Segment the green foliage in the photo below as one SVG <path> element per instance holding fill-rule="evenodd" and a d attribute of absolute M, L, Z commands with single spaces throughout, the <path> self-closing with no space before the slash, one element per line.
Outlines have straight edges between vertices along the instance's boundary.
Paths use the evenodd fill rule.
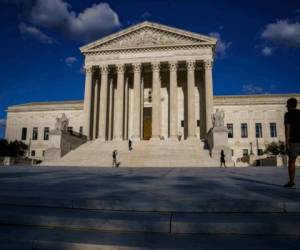
<path fill-rule="evenodd" d="M 15 157 L 24 156 L 26 149 L 27 151 L 28 146 L 22 142 L 16 140 L 12 142 L 8 142 L 7 140 L 3 139 L 1 140 L 0 141 L 0 156 L 5 157 L 3 156 Z"/>
<path fill-rule="evenodd" d="M 268 145 L 267 146 L 265 152 L 273 155 L 284 154 L 285 154 L 285 146 L 284 142 L 280 141 L 278 142 L 273 142 Z"/>

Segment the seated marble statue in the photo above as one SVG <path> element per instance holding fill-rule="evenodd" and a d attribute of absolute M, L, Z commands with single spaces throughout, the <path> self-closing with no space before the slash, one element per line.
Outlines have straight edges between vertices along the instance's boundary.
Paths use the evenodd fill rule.
<path fill-rule="evenodd" d="M 213 127 L 224 127 L 224 122 L 225 114 L 223 110 L 221 110 L 217 109 L 215 113 L 212 116 Z"/>
<path fill-rule="evenodd" d="M 69 120 L 64 113 L 63 113 L 61 118 L 57 117 L 56 120 L 55 126 L 55 130 L 63 131 L 67 131 L 68 126 L 69 122 Z"/>

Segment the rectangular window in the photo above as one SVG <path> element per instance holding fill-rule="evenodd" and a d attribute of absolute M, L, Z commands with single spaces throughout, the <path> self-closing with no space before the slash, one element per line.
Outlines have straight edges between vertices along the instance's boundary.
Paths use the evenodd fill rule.
<path fill-rule="evenodd" d="M 248 128 L 247 123 L 242 123 L 241 126 L 241 137 L 243 138 L 247 138 L 248 136 Z"/>
<path fill-rule="evenodd" d="M 231 150 L 232 156 L 234 156 L 234 150 L 233 149 Z"/>
<path fill-rule="evenodd" d="M 270 136 L 273 138 L 277 137 L 277 127 L 276 123 L 270 123 Z"/>
<path fill-rule="evenodd" d="M 39 128 L 35 127 L 34 126 L 32 136 L 32 140 L 37 140 L 38 138 L 38 129 Z"/>
<path fill-rule="evenodd" d="M 184 127 L 184 120 L 181 120 L 181 127 Z"/>
<path fill-rule="evenodd" d="M 231 124 L 227 124 L 228 134 L 228 138 L 233 138 L 234 137 L 233 130 L 233 124 L 229 123 Z"/>
<path fill-rule="evenodd" d="M 255 126 L 256 134 L 256 138 L 262 138 L 262 124 L 260 123 L 256 123 Z"/>
<path fill-rule="evenodd" d="M 45 127 L 44 130 L 44 140 L 49 140 L 49 127 Z"/>
<path fill-rule="evenodd" d="M 35 156 L 36 153 L 35 150 L 32 150 L 31 152 L 31 156 Z"/>
<path fill-rule="evenodd" d="M 84 127 L 80 126 L 79 131 L 79 132 L 82 136 L 83 132 L 83 128 Z"/>
<path fill-rule="evenodd" d="M 200 127 L 200 120 L 197 120 L 197 127 Z"/>
<path fill-rule="evenodd" d="M 45 150 L 43 150 L 42 152 L 43 158 L 45 155 Z"/>
<path fill-rule="evenodd" d="M 243 156 L 248 156 L 249 154 L 249 153 L 248 149 L 243 149 Z"/>
<path fill-rule="evenodd" d="M 27 128 L 22 128 L 22 131 L 21 140 L 26 140 L 27 138 Z"/>

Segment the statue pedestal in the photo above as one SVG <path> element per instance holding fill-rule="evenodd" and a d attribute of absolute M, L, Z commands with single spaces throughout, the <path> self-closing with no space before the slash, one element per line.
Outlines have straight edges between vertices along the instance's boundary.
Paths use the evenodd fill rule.
<path fill-rule="evenodd" d="M 214 127 L 213 129 L 209 131 L 208 136 L 208 144 L 210 149 L 210 153 L 212 158 L 218 160 L 220 160 L 221 152 L 223 149 L 225 156 L 225 162 L 231 164 L 232 162 L 232 151 L 229 147 L 228 142 L 228 129 L 225 127 Z"/>

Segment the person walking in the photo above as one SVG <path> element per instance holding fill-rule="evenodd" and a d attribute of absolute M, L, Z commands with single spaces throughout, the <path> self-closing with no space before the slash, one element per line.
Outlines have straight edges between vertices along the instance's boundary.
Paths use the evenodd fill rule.
<path fill-rule="evenodd" d="M 226 166 L 225 157 L 224 150 L 221 150 L 220 161 L 220 167 L 221 169 L 223 164 L 226 169 Z"/>
<path fill-rule="evenodd" d="M 118 167 L 117 158 L 118 151 L 117 150 L 113 150 L 112 156 L 113 160 L 113 167 Z"/>
<path fill-rule="evenodd" d="M 297 157 L 300 155 L 300 111 L 297 107 L 297 99 L 293 98 L 290 98 L 287 102 L 287 108 L 288 112 L 285 113 L 284 120 L 285 128 L 286 146 L 288 157 L 288 167 L 289 179 L 288 183 L 284 185 L 284 187 L 289 188 L 293 187 L 295 184 L 294 180 L 295 178 L 296 169 L 295 165 Z"/>

